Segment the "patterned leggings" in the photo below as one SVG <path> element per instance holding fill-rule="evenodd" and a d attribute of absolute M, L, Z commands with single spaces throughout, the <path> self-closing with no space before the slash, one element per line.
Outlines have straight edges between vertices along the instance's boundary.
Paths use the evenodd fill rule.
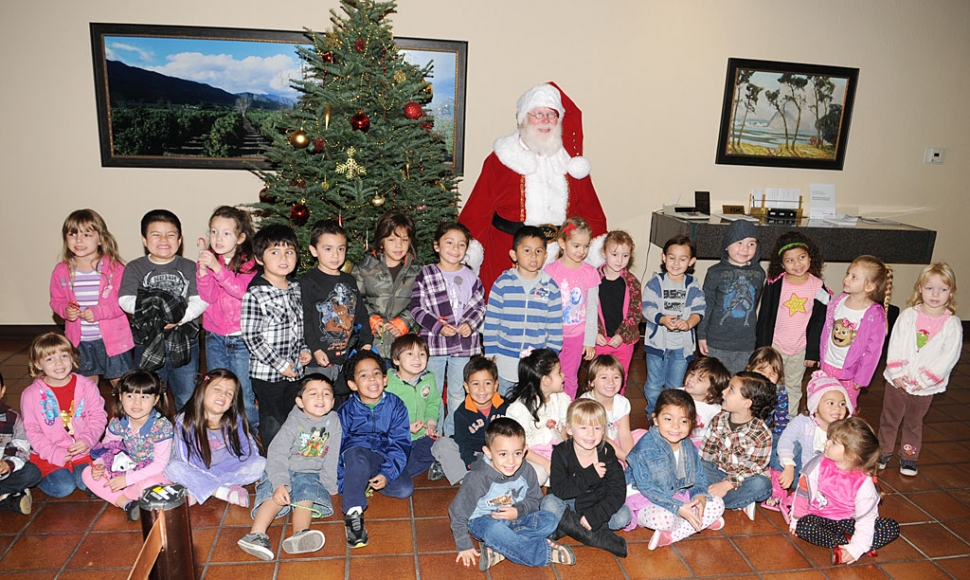
<path fill-rule="evenodd" d="M 851 536 L 855 530 L 855 519 L 833 520 L 814 515 L 808 515 L 798 520 L 795 533 L 798 537 L 818 546 L 832 548 L 849 543 L 846 536 Z M 880 517 L 876 519 L 872 546 L 868 549 L 878 549 L 893 541 L 899 536 L 900 530 L 898 523 L 893 519 Z"/>
<path fill-rule="evenodd" d="M 649 504 L 638 512 L 637 520 L 640 525 L 651 529 L 671 532 L 672 540 L 676 542 L 698 532 L 687 520 L 655 504 Z M 701 519 L 704 530 L 723 516 L 725 508 L 722 498 L 708 494 L 704 512 Z"/>

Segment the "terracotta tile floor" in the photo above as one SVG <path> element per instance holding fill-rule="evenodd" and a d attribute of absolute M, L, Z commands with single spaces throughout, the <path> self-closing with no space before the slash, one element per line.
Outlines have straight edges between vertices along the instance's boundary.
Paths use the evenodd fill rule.
<path fill-rule="evenodd" d="M 619 578 L 756 578 L 903 579 L 970 578 L 970 349 L 965 349 L 963 359 L 954 371 L 948 392 L 935 400 L 926 422 L 924 450 L 918 478 L 902 478 L 895 460 L 880 478 L 885 495 L 881 513 L 900 520 L 902 538 L 853 566 L 831 567 L 828 551 L 810 545 L 788 534 L 779 514 L 760 509 L 753 523 L 738 512 L 727 513 L 725 530 L 701 534 L 653 553 L 646 549 L 651 532 L 640 529 L 628 534 L 630 557 L 623 559 L 577 545 L 577 566 L 530 569 L 503 561 L 486 575 L 457 564 L 447 517 L 447 506 L 456 491 L 442 482 L 416 481 L 416 492 L 409 502 L 376 496 L 367 515 L 370 546 L 351 552 L 346 546 L 339 515 L 313 524 L 327 536 L 327 545 L 312 557 L 291 557 L 280 550 L 282 524 L 273 525 L 269 536 L 280 558 L 272 562 L 260 562 L 237 549 L 235 541 L 249 530 L 248 511 L 216 500 L 191 508 L 195 562 L 199 579 L 330 578 L 448 579 Z M 34 511 L 28 518 L 0 511 L 0 580 L 89 578 L 101 580 L 126 577 L 141 542 L 140 526 L 126 521 L 121 511 L 77 492 L 64 500 L 49 499 L 37 490 Z M 0 366 L 8 387 L 7 400 L 16 407 L 21 392 L 27 385 L 25 341 L 0 341 Z M 641 386 L 646 374 L 641 352 L 635 356 L 629 397 L 633 399 L 634 427 L 646 427 Z M 877 383 L 861 396 L 862 415 L 872 423 L 878 422 L 883 386 Z"/>

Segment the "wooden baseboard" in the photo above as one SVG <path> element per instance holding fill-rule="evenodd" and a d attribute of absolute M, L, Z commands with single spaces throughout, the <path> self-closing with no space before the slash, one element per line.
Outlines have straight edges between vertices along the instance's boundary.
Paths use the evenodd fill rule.
<path fill-rule="evenodd" d="M 36 325 L 0 325 L 0 340 L 31 340 L 38 335 L 50 332 L 63 332 L 63 327 L 53 324 L 38 324 Z"/>

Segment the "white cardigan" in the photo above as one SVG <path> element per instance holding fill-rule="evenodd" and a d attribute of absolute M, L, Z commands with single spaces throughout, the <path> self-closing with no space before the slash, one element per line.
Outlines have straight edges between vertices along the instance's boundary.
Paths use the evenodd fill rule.
<path fill-rule="evenodd" d="M 889 343 L 884 377 L 891 382 L 900 378 L 904 379 L 906 392 L 915 396 L 928 396 L 945 391 L 949 379 L 949 375 L 959 358 L 963 344 L 961 320 L 953 314 L 948 317 L 939 333 L 931 338 L 922 349 L 917 349 L 916 336 L 917 307 L 911 307 L 902 311 L 893 328 Z"/>

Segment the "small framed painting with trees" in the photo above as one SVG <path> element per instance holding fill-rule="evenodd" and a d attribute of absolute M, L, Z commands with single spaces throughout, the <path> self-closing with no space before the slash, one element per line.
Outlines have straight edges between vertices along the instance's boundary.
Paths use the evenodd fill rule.
<path fill-rule="evenodd" d="M 716 164 L 765 166 L 839 170 L 843 168 L 859 69 L 842 67 L 731 58 L 728 63 L 716 159 Z"/>

